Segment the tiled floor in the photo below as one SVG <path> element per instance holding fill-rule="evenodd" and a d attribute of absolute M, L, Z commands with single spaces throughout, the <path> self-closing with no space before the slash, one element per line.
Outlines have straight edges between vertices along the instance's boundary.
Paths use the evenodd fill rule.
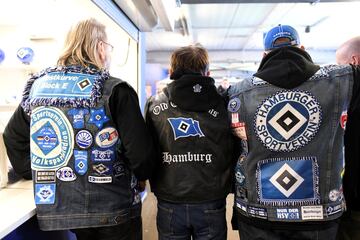
<path fill-rule="evenodd" d="M 151 193 L 149 193 L 143 205 L 142 213 L 143 221 L 143 239 L 146 240 L 156 240 L 158 239 L 157 235 L 156 222 L 156 215 L 157 209 L 156 204 L 156 200 L 155 196 Z M 229 195 L 227 199 L 227 213 L 228 231 L 228 235 L 227 240 L 239 240 L 239 236 L 237 231 L 233 231 L 231 228 L 230 220 L 231 220 L 232 213 L 233 199 L 233 195 Z"/>

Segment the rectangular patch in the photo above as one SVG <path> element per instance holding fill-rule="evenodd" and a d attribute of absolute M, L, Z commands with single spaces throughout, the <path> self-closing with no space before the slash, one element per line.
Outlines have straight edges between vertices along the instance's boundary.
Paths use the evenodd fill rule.
<path fill-rule="evenodd" d="M 112 177 L 110 176 L 101 176 L 103 177 L 95 176 L 88 176 L 88 182 L 95 183 L 111 183 L 112 181 Z"/>
<path fill-rule="evenodd" d="M 300 158 L 269 159 L 258 162 L 256 175 L 257 179 L 257 191 L 261 203 L 266 205 L 277 206 L 295 205 L 295 203 L 302 204 L 319 204 L 320 199 L 319 194 L 319 176 L 317 162 L 315 157 L 298 157 Z"/>
<path fill-rule="evenodd" d="M 37 183 L 54 183 L 56 180 L 56 176 L 55 171 L 48 171 L 39 170 L 37 171 L 36 172 L 35 182 Z"/>
<path fill-rule="evenodd" d="M 54 204 L 55 200 L 56 188 L 56 184 L 35 184 L 35 204 L 39 205 L 42 204 Z"/>
<path fill-rule="evenodd" d="M 300 219 L 300 214 L 299 209 L 295 208 L 282 208 L 280 209 L 276 209 L 276 218 L 279 219 L 297 220 Z"/>
<path fill-rule="evenodd" d="M 51 72 L 36 80 L 33 85 L 30 94 L 30 98 L 65 98 L 69 99 L 80 98 L 91 98 L 91 91 L 94 85 L 95 79 L 95 75 L 75 73 Z"/>
<path fill-rule="evenodd" d="M 310 220 L 323 219 L 323 206 L 321 205 L 317 206 L 303 206 L 301 207 L 301 211 L 302 219 L 305 220 Z"/>
<path fill-rule="evenodd" d="M 247 206 L 245 204 L 238 201 L 236 201 L 236 205 L 238 209 L 246 213 L 247 213 Z"/>
<path fill-rule="evenodd" d="M 327 206 L 326 208 L 326 212 L 327 216 L 330 216 L 334 214 L 338 213 L 342 211 L 342 204 L 338 204 L 338 205 L 331 206 Z"/>
<path fill-rule="evenodd" d="M 267 219 L 267 210 L 263 208 L 256 207 L 250 206 L 247 207 L 248 213 L 250 216 L 264 219 Z"/>

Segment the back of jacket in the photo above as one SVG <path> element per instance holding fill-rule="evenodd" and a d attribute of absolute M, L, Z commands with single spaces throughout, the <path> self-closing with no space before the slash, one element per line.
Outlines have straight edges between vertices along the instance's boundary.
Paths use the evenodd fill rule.
<path fill-rule="evenodd" d="M 115 225 L 129 219 L 132 214 L 140 215 L 140 197 L 135 188 L 137 180 L 124 161 L 121 135 L 116 128 L 110 113 L 109 104 L 109 99 L 115 86 L 125 84 L 121 80 L 109 77 L 108 72 L 74 67 L 59 68 L 59 67 L 46 70 L 30 79 L 26 88 L 22 105 L 25 111 L 31 112 L 30 137 L 31 164 L 34 186 L 35 201 L 40 228 L 44 230 L 52 230 Z"/>
<path fill-rule="evenodd" d="M 233 130 L 242 143 L 243 148 L 236 167 L 236 204 L 238 212 L 244 217 L 279 222 L 299 222 L 328 221 L 338 218 L 345 209 L 345 202 L 343 196 L 342 178 L 344 169 L 344 134 L 347 110 L 350 102 L 352 92 L 353 78 L 351 67 L 327 66 L 321 68 L 309 79 L 294 88 L 286 89 L 270 84 L 255 76 L 245 80 L 231 89 L 231 99 L 229 103 L 229 107 Z"/>
<path fill-rule="evenodd" d="M 208 77 L 186 75 L 172 83 L 161 93 L 148 100 L 146 120 L 158 142 L 160 154 L 157 159 L 157 163 L 151 183 L 151 187 L 158 199 L 176 203 L 198 203 L 225 198 L 230 191 L 232 164 L 233 160 L 232 147 L 232 141 L 225 103 L 221 96 L 217 94 L 213 80 Z"/>

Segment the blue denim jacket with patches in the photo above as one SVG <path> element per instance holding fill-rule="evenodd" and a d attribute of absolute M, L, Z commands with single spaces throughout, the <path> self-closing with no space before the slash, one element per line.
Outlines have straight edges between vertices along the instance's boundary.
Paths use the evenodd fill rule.
<path fill-rule="evenodd" d="M 230 98 L 228 109 L 233 132 L 238 138 L 242 149 L 235 170 L 235 203 L 237 211 L 245 217 L 261 219 L 271 221 L 293 222 L 324 221 L 332 220 L 340 217 L 345 208 L 345 202 L 342 190 L 342 179 L 344 171 L 344 132 L 348 108 L 352 93 L 353 81 L 352 69 L 348 66 L 331 66 L 321 67 L 317 73 L 301 85 L 293 89 L 283 89 L 270 84 L 256 77 L 245 79 L 229 89 Z"/>
<path fill-rule="evenodd" d="M 139 194 L 135 188 L 137 180 L 123 160 L 122 155 L 121 140 L 111 116 L 109 105 L 109 101 L 113 88 L 123 81 L 110 77 L 108 72 L 73 66 L 49 68 L 40 73 L 35 75 L 28 81 L 21 106 L 31 115 L 30 137 L 31 163 L 34 187 L 34 195 L 38 220 L 41 230 L 55 230 L 107 226 L 120 224 L 135 216 L 140 216 L 141 206 Z"/>

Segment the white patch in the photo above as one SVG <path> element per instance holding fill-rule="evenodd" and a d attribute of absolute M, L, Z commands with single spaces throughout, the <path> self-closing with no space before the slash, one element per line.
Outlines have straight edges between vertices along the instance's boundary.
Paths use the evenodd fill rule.
<path fill-rule="evenodd" d="M 108 127 L 101 130 L 101 131 L 97 133 L 96 138 L 96 143 L 99 147 L 104 148 L 110 147 L 114 145 L 117 142 L 118 138 L 118 133 L 116 129 L 112 127 Z"/>
<path fill-rule="evenodd" d="M 342 194 L 339 190 L 335 189 L 334 189 L 330 191 L 329 194 L 329 200 L 333 202 L 337 201 L 337 200 L 341 199 L 342 195 Z"/>
<path fill-rule="evenodd" d="M 202 86 L 199 84 L 197 84 L 193 86 L 193 92 L 196 93 L 200 93 L 202 89 Z"/>
<path fill-rule="evenodd" d="M 321 205 L 319 206 L 302 206 L 301 209 L 302 220 L 310 220 L 323 219 L 323 206 Z"/>
<path fill-rule="evenodd" d="M 111 183 L 112 181 L 112 177 L 110 176 L 99 177 L 97 176 L 88 176 L 88 182 L 95 183 Z"/>
<path fill-rule="evenodd" d="M 64 167 L 59 169 L 58 169 L 56 173 L 57 177 L 59 180 L 67 182 L 76 180 L 77 177 L 76 176 L 73 170 L 69 167 Z"/>

